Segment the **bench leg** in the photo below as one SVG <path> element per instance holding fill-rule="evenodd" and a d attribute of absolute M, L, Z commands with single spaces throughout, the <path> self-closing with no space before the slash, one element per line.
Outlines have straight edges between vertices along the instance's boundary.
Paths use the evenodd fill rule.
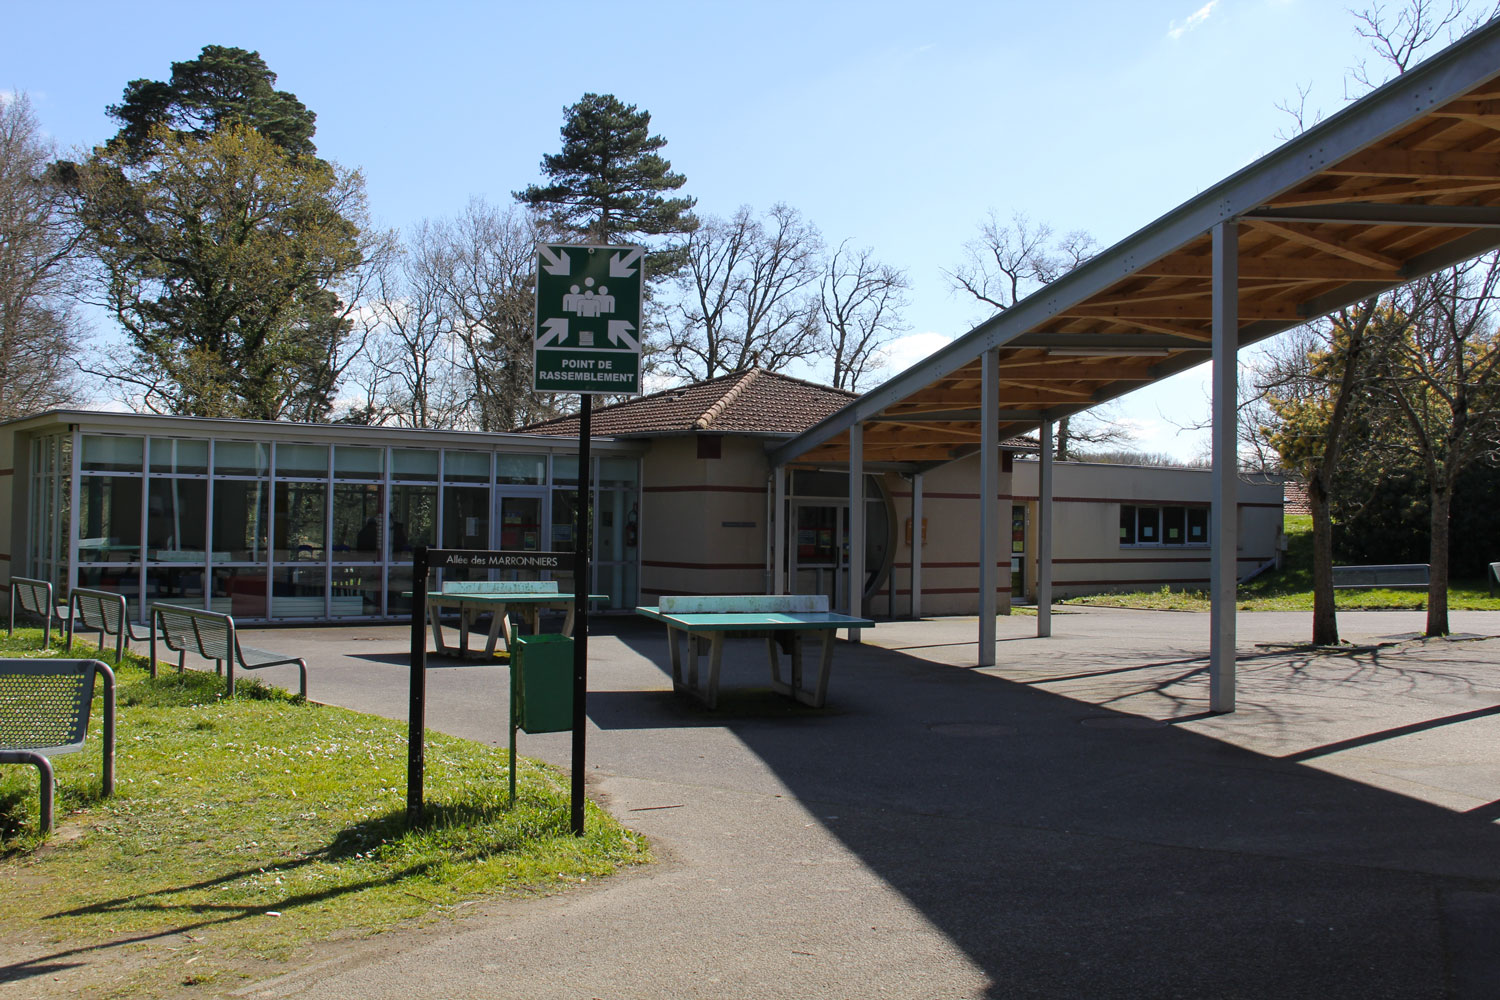
<path fill-rule="evenodd" d="M 54 776 L 52 766 L 48 758 L 41 754 L 29 751 L 0 751 L 0 763 L 21 763 L 34 765 L 38 769 L 39 785 L 39 829 L 44 834 L 50 833 L 54 828 Z"/>

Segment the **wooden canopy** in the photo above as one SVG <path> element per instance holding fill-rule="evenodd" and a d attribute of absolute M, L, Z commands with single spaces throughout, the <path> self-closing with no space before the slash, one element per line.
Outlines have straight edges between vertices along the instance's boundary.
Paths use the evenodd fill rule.
<path fill-rule="evenodd" d="M 986 351 L 998 348 L 1000 437 L 1019 435 L 1198 364 L 1211 356 L 1211 228 L 1225 221 L 1238 221 L 1238 346 L 1251 344 L 1351 303 L 1500 246 L 1500 22 L 1492 22 L 1010 308 L 772 452 L 773 464 L 847 464 L 851 426 L 863 425 L 863 462 L 921 470 L 970 454 L 980 446 L 981 359 Z"/>

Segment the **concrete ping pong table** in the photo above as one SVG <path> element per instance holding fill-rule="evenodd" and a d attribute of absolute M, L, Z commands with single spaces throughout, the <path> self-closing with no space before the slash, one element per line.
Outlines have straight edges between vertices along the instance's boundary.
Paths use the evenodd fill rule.
<path fill-rule="evenodd" d="M 459 643 L 456 655 L 468 656 L 468 637 L 471 623 L 486 611 L 493 612 L 484 657 L 493 657 L 498 639 L 503 635 L 506 651 L 510 650 L 513 637 L 509 616 L 511 609 L 517 610 L 530 627 L 533 634 L 539 633 L 539 612 L 544 609 L 564 610 L 566 614 L 562 635 L 571 636 L 574 624 L 575 594 L 558 592 L 556 581 L 451 581 L 443 583 L 441 590 L 427 593 L 428 615 L 437 655 L 447 655 L 439 616 L 443 609 L 457 609 L 459 616 Z M 608 601 L 608 595 L 589 594 L 589 601 Z"/>
<path fill-rule="evenodd" d="M 764 637 L 771 669 L 772 689 L 819 709 L 825 704 L 835 633 L 839 628 L 867 628 L 876 625 L 872 620 L 829 612 L 827 595 L 744 595 L 736 596 L 662 597 L 658 607 L 636 607 L 637 613 L 667 625 L 674 688 L 691 694 L 711 709 L 716 707 L 724 638 L 741 636 Z M 802 641 L 812 635 L 820 640 L 820 657 L 816 681 L 810 687 L 803 684 Z M 791 660 L 791 681 L 782 680 L 778 650 L 784 644 Z M 709 655 L 706 685 L 699 682 L 698 657 L 704 645 Z M 688 636 L 686 681 L 682 670 L 681 637 Z"/>

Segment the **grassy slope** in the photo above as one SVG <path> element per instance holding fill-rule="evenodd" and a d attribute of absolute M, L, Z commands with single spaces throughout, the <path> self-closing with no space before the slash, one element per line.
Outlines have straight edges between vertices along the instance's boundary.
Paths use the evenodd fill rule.
<path fill-rule="evenodd" d="M 1281 569 L 1267 571 L 1239 588 L 1238 606 L 1242 610 L 1312 610 L 1312 534 L 1311 517 L 1303 515 L 1286 517 L 1288 549 Z M 1069 599 L 1067 603 L 1168 610 L 1208 610 L 1209 596 L 1205 591 L 1174 591 L 1164 588 L 1158 591 L 1092 595 Z M 1341 610 L 1421 609 L 1426 607 L 1426 590 L 1361 590 L 1336 590 L 1336 606 Z M 1500 598 L 1489 598 L 1485 580 L 1475 581 L 1449 581 L 1449 610 L 1500 610 Z"/>
<path fill-rule="evenodd" d="M 294 945 L 340 935 L 378 931 L 404 919 L 424 917 L 488 892 L 536 892 L 608 874 L 620 866 L 650 860 L 646 843 L 590 803 L 585 838 L 570 836 L 568 780 L 550 767 L 522 758 L 518 804 L 508 809 L 506 751 L 430 732 L 426 749 L 428 825 L 416 830 L 405 829 L 406 725 L 300 700 L 242 679 L 239 699 L 225 701 L 219 677 L 197 672 L 154 679 L 129 655 L 120 673 L 115 796 L 99 797 L 99 698 L 86 751 L 56 758 L 59 832 L 45 842 L 36 835 L 36 770 L 16 765 L 0 772 L 0 917 L 11 939 L 43 943 L 40 954 L 140 937 L 148 948 L 171 934 L 171 962 L 161 968 L 176 982 L 208 982 L 238 957 L 283 958 Z M 19 630 L 15 641 L 0 640 L 3 656 L 34 654 L 41 632 Z M 156 986 L 154 970 L 124 992 Z"/>

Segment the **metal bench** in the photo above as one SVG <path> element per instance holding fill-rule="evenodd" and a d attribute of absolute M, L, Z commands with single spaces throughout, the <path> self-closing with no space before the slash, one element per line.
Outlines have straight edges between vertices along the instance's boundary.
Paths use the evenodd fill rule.
<path fill-rule="evenodd" d="M 1347 588 L 1427 588 L 1429 584 L 1429 564 L 1385 564 L 1383 565 L 1343 566 L 1332 566 L 1333 585 L 1336 589 Z"/>
<path fill-rule="evenodd" d="M 45 834 L 54 828 L 54 776 L 49 756 L 77 751 L 83 748 L 89 722 L 96 673 L 104 677 L 102 791 L 106 797 L 114 791 L 115 704 L 116 692 L 114 675 L 105 663 L 90 659 L 0 659 L 0 764 L 25 763 L 36 765 L 39 775 L 40 827 Z"/>
<path fill-rule="evenodd" d="M 158 635 L 168 649 L 179 654 L 178 672 L 184 671 L 187 651 L 216 662 L 216 672 L 227 677 L 227 696 L 234 697 L 236 668 L 255 670 L 274 666 L 296 664 L 299 669 L 301 697 L 306 697 L 307 671 L 305 660 L 299 657 L 287 657 L 275 652 L 240 646 L 233 618 L 229 615 L 190 607 L 167 604 L 153 604 L 152 610 L 151 653 L 151 674 L 156 675 L 156 650 Z"/>
<path fill-rule="evenodd" d="M 16 608 L 18 600 L 23 611 L 41 618 L 44 623 L 44 637 L 43 648 L 50 648 L 50 632 L 54 618 L 61 622 L 66 620 L 67 609 L 56 604 L 53 595 L 53 587 L 50 582 L 13 576 L 10 583 L 9 636 L 14 634 Z"/>
<path fill-rule="evenodd" d="M 139 633 L 129 618 L 127 598 L 119 593 L 76 587 L 69 595 L 66 651 L 71 654 L 76 631 L 97 632 L 99 649 L 103 650 L 106 636 L 115 636 L 115 658 L 117 664 L 132 640 L 139 642 L 149 638 L 149 633 Z"/>

